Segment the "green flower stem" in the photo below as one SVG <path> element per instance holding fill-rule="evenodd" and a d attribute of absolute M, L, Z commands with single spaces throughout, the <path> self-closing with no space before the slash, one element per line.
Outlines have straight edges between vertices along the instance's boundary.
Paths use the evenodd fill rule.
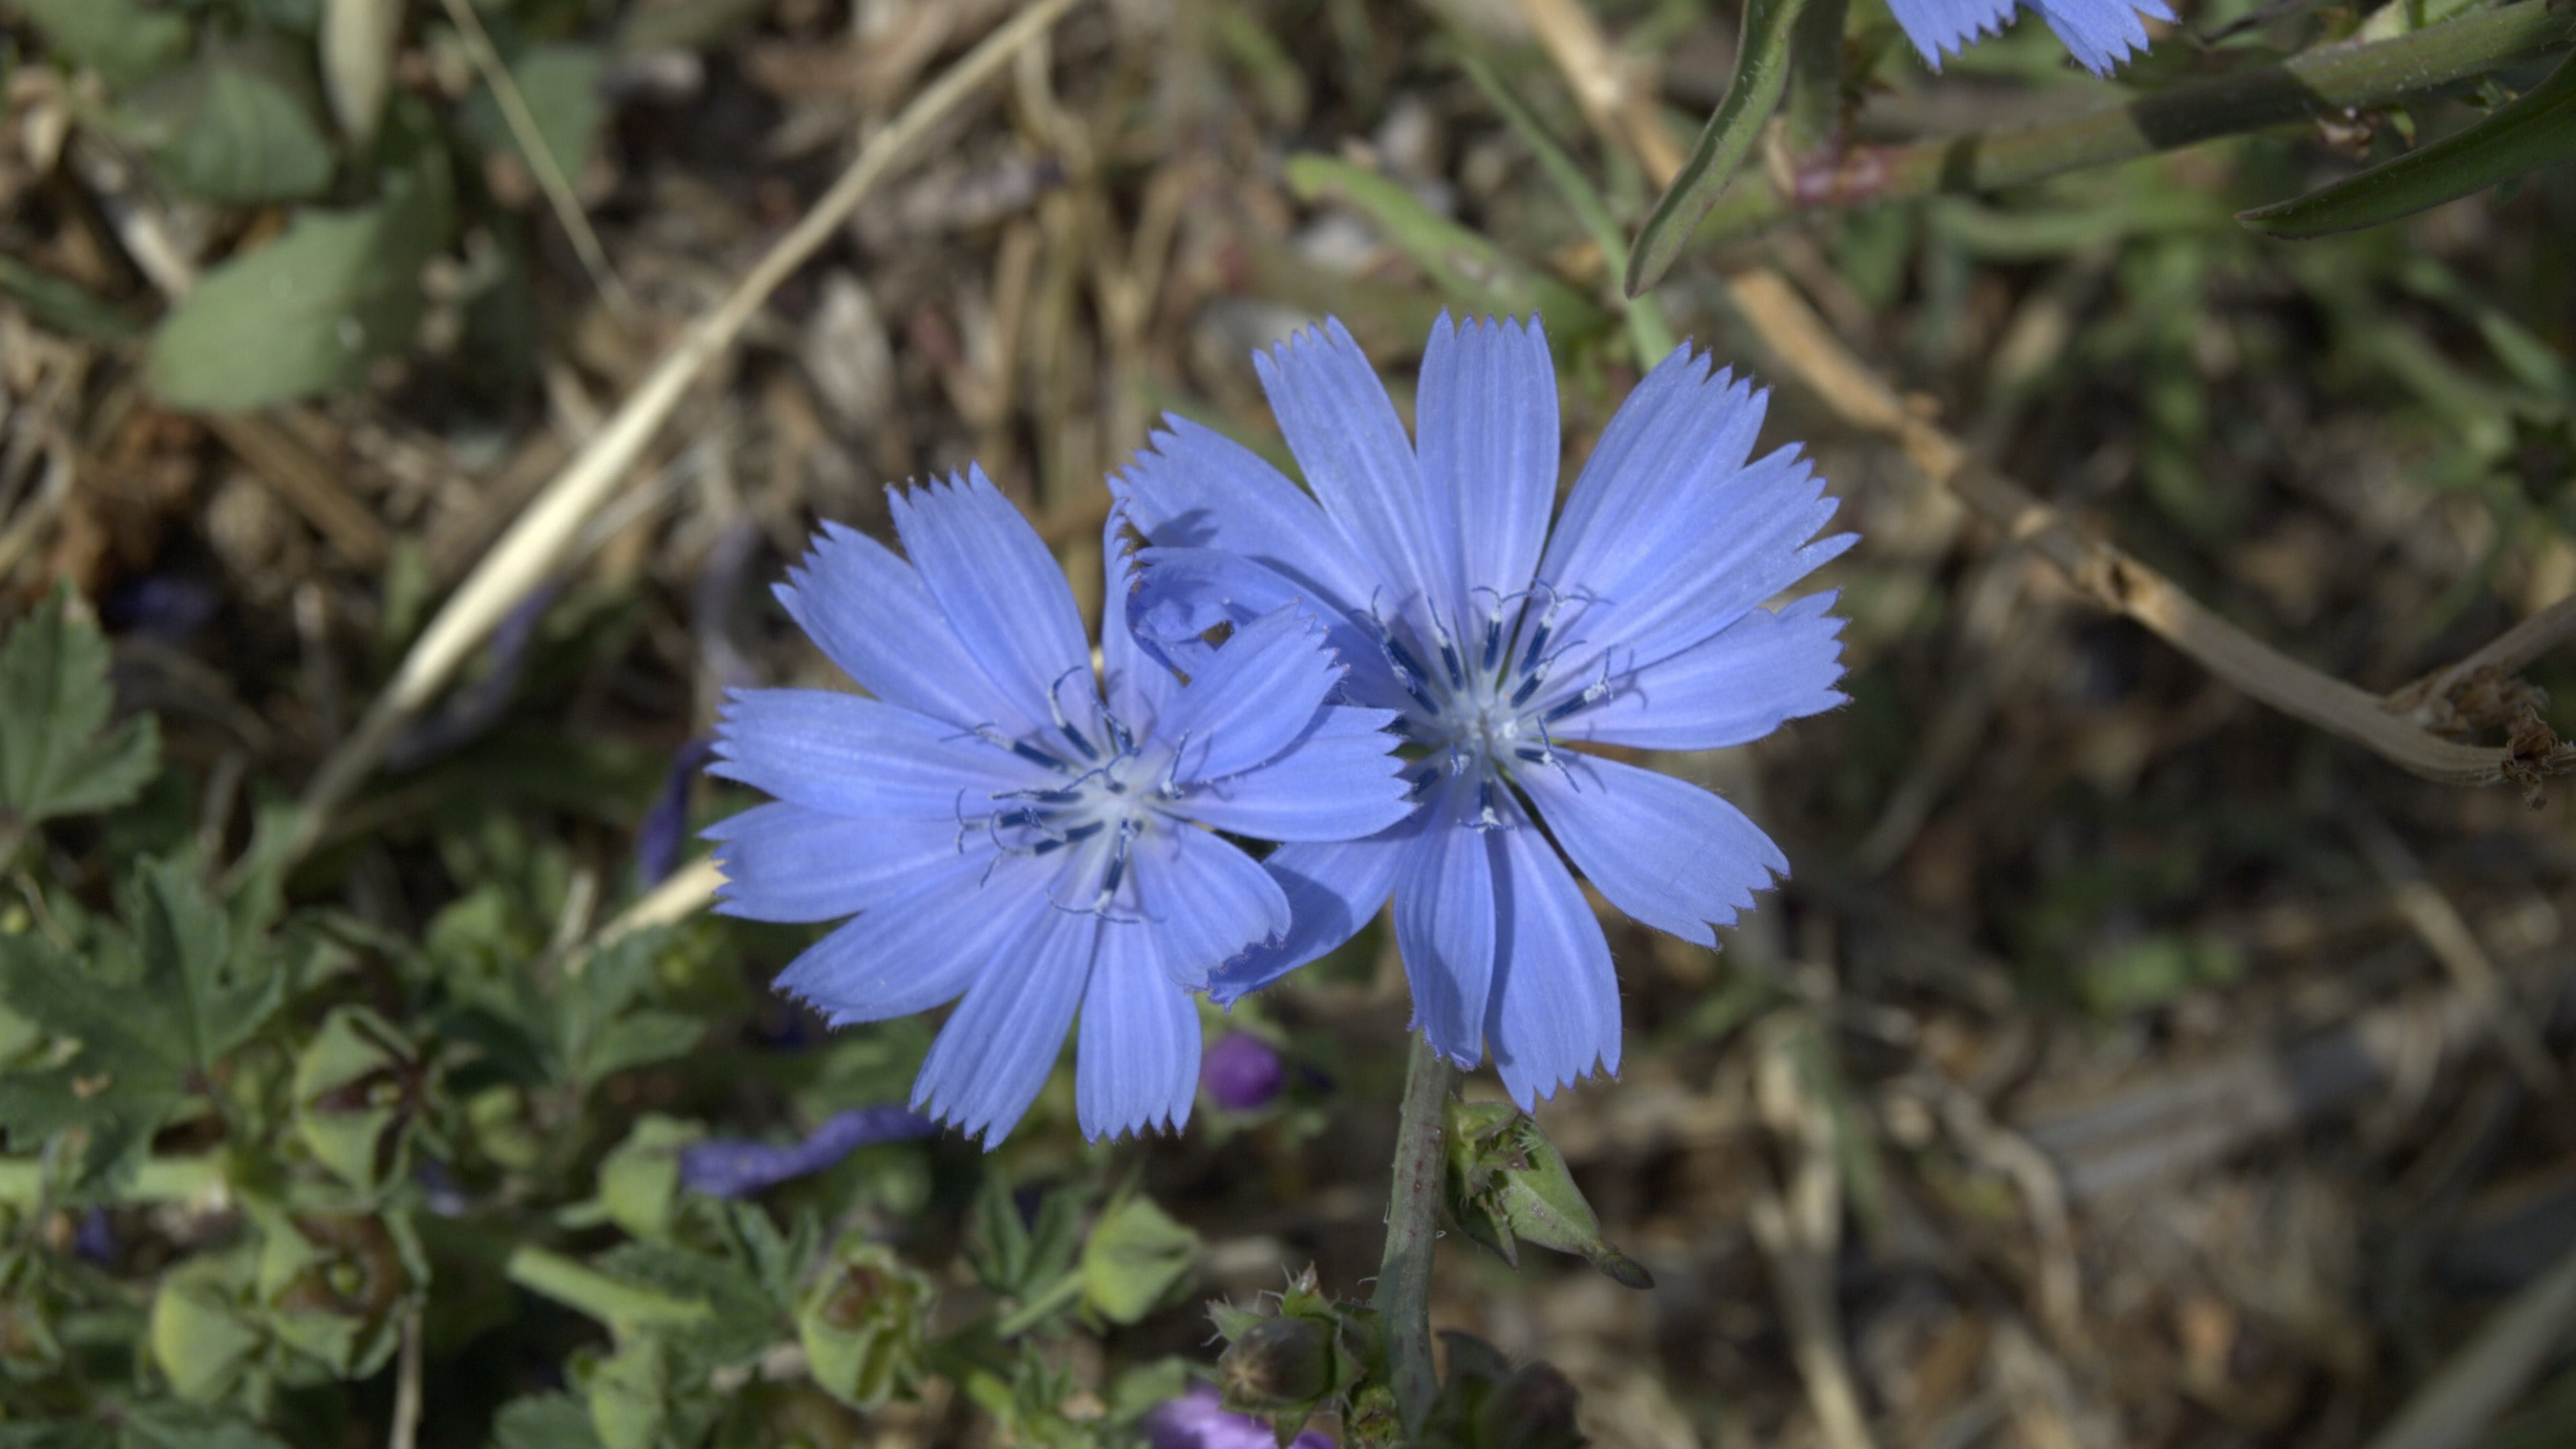
<path fill-rule="evenodd" d="M 532 1246 L 521 1246 L 509 1256 L 504 1272 L 512 1282 L 600 1321 L 621 1334 L 649 1328 L 686 1326 L 711 1317 L 714 1309 L 704 1301 L 683 1298 L 614 1278 L 559 1254 Z"/>
<path fill-rule="evenodd" d="M 1444 1160 L 1445 1107 L 1457 1074 L 1455 1067 L 1420 1034 L 1412 1042 L 1406 1089 L 1400 1116 L 1381 1269 L 1372 1301 L 1382 1327 L 1392 1385 L 1408 1432 L 1419 1428 L 1438 1393 L 1429 1319 L 1429 1288 Z"/>
<path fill-rule="evenodd" d="M 1822 146 L 1839 131 L 1845 120 L 1842 76 L 1847 0 L 1810 0 L 1793 25 L 1790 34 L 1790 81 L 1786 111 L 1793 143 L 1802 149 Z"/>
<path fill-rule="evenodd" d="M 1009 1338 L 1025 1332 L 1080 1297 L 1084 1286 L 1081 1272 L 1077 1269 L 1064 1274 L 995 1326 L 995 1332 L 998 1337 Z"/>
<path fill-rule="evenodd" d="M 2576 47 L 2576 12 L 2553 10 L 2545 0 L 2524 0 L 2377 43 L 2324 45 L 2282 62 L 2163 92 L 2057 123 L 1895 146 L 1856 146 L 1841 154 L 1800 158 L 1783 178 L 1756 169 L 1739 178 L 1698 229 L 1693 242 L 1702 246 L 1754 231 L 1806 212 L 1842 209 L 1888 199 L 2001 189 L 2304 119 L 2393 104 Z"/>

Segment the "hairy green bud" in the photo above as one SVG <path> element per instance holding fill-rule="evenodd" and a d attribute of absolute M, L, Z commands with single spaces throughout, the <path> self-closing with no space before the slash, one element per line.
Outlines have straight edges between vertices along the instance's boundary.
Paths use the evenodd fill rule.
<path fill-rule="evenodd" d="M 1597 1217 L 1574 1182 L 1566 1163 L 1532 1118 L 1507 1104 L 1452 1100 L 1448 1103 L 1446 1193 L 1450 1213 L 1465 1233 L 1517 1268 L 1516 1242 L 1523 1241 L 1583 1257 L 1605 1275 L 1627 1287 L 1642 1289 L 1653 1286 L 1647 1270 L 1605 1241 Z"/>
<path fill-rule="evenodd" d="M 1228 1404 L 1253 1409 L 1282 1409 L 1311 1403 L 1334 1388 L 1335 1329 L 1331 1324 L 1303 1317 L 1259 1319 L 1232 1341 L 1217 1362 L 1217 1377 Z"/>
<path fill-rule="evenodd" d="M 1368 1308 L 1334 1301 L 1320 1290 L 1315 1270 L 1310 1265 L 1277 1298 L 1277 1312 L 1266 1315 L 1221 1302 L 1210 1304 L 1210 1316 L 1230 1344 L 1218 1360 L 1217 1379 L 1227 1409 L 1270 1415 L 1281 1428 L 1283 1442 L 1313 1415 L 1328 1409 L 1348 1413 L 1350 1395 L 1362 1384 L 1367 1360 L 1376 1352 L 1374 1319 Z"/>

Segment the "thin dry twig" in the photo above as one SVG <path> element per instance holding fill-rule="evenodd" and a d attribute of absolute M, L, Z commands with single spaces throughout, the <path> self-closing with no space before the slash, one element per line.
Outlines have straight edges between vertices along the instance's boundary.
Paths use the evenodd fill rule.
<path fill-rule="evenodd" d="M 2533 1022 L 2513 999 L 2506 981 L 2448 895 L 2433 883 L 2394 831 L 2375 816 L 2362 815 L 2356 826 L 2362 851 L 2390 888 L 2392 905 L 2465 993 L 2483 1004 L 2507 1059 L 2528 1088 L 2543 1098 L 2558 1096 L 2562 1080 Z"/>
<path fill-rule="evenodd" d="M 2410 1399 L 2407 1405 L 2370 1444 L 2369 1449 L 2464 1449 L 2476 1443 L 2494 1416 L 2515 1401 L 2559 1347 L 2576 1318 L 2576 1249 L 2570 1249 L 2543 1275 L 2521 1290 L 2474 1338 Z"/>
<path fill-rule="evenodd" d="M 391 538 L 383 522 L 343 486 L 334 470 L 289 432 L 261 414 L 208 413 L 202 421 L 266 484 L 322 534 L 350 563 L 365 571 L 382 566 L 390 554 Z"/>
<path fill-rule="evenodd" d="M 569 181 L 558 164 L 514 77 L 501 61 L 469 0 L 443 0 L 445 11 L 457 29 L 469 59 L 489 87 L 506 124 L 582 264 L 610 308 L 622 316 L 635 316 L 637 306 L 601 245 Z"/>
<path fill-rule="evenodd" d="M 2510 780 L 2527 786 L 2576 766 L 2576 746 L 2562 745 L 2544 729 L 2520 732 L 2506 747 L 2473 747 L 2441 739 L 2389 711 L 2382 699 L 2282 654 L 2213 613 L 2153 569 L 2115 546 L 2085 533 L 2019 484 L 1972 463 L 1958 442 L 1908 407 L 1840 342 L 1778 273 L 1754 268 L 1728 278 L 1730 300 L 1781 360 L 1848 424 L 1894 443 L 1934 482 L 1950 490 L 2014 541 L 2027 543 L 2093 600 L 2142 624 L 2232 686 L 2283 713 L 2368 748 L 2412 773 L 2447 784 L 2474 785 Z"/>
<path fill-rule="evenodd" d="M 2576 595 L 2571 595 L 2528 617 L 2480 649 L 2389 694 L 2383 707 L 2423 728 L 2442 731 L 2473 721 L 2479 712 L 2473 706 L 2464 710 L 2465 698 L 2482 685 L 2498 686 L 2554 647 L 2576 635 Z"/>
<path fill-rule="evenodd" d="M 1577 0 L 1520 0 L 1518 6 L 1554 62 L 1565 75 L 1589 123 L 1604 136 L 1632 153 L 1661 186 L 1667 186 L 1687 161 L 1687 150 L 1664 124 L 1655 104 L 1655 86 L 1642 82 L 1637 65 L 1613 52 L 1590 12 Z"/>
<path fill-rule="evenodd" d="M 583 525 L 621 481 L 697 378 L 723 354 L 776 287 L 832 238 L 850 214 L 936 124 L 1068 10 L 1076 0 L 1037 0 L 959 60 L 871 139 L 832 187 L 709 312 L 696 321 L 483 558 L 415 642 L 388 686 L 307 786 L 288 859 L 301 858 L 320 838 L 330 815 L 377 763 L 405 723 L 434 698 L 475 647 L 559 561 Z"/>
<path fill-rule="evenodd" d="M 651 892 L 625 909 L 577 947 L 564 954 L 563 970 L 569 975 L 578 975 L 592 956 L 634 932 L 683 920 L 712 904 L 724 877 L 712 856 L 704 856 L 681 865 Z"/>
<path fill-rule="evenodd" d="M 1796 1039 L 1813 1028 L 1795 1015 L 1782 1017 L 1767 1036 L 1756 1070 L 1756 1099 L 1763 1121 L 1781 1141 L 1787 1161 L 1786 1181 L 1766 1187 L 1750 1204 L 1749 1225 L 1769 1264 L 1785 1327 L 1822 1439 L 1829 1449 L 1875 1449 L 1843 1339 L 1843 1326 L 1831 1279 L 1841 1233 L 1842 1188 L 1833 1112 L 1806 1079 L 1799 1056 L 1815 1044 Z"/>

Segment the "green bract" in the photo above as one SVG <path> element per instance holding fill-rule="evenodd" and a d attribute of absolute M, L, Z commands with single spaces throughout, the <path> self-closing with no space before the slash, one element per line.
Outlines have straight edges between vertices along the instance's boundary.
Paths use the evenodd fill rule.
<path fill-rule="evenodd" d="M 900 1262 L 887 1247 L 847 1235 L 834 1248 L 799 1303 L 796 1318 L 797 1335 L 815 1382 L 846 1404 L 860 1409 L 877 1408 L 919 1371 L 926 1320 L 933 1290 L 929 1280 Z"/>

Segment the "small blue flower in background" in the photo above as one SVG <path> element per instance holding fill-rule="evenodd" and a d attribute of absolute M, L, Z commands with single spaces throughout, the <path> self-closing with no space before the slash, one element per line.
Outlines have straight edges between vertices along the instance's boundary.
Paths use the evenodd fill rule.
<path fill-rule="evenodd" d="M 1151 1449 L 1279 1449 L 1279 1442 L 1272 1428 L 1261 1419 L 1224 1410 L 1219 1392 L 1208 1384 L 1194 1384 L 1180 1396 L 1161 1403 L 1144 1417 L 1142 1425 Z M 1286 1449 L 1334 1449 L 1333 1440 L 1318 1431 L 1306 1430 L 1289 1443 Z"/>
<path fill-rule="evenodd" d="M 1210 646 L 1201 635 L 1300 602 L 1329 611 L 1350 701 L 1392 710 L 1421 758 L 1408 772 L 1421 810 L 1369 839 L 1284 845 L 1265 860 L 1295 907 L 1292 934 L 1229 965 L 1210 986 L 1213 1000 L 1229 1002 L 1341 944 L 1390 897 L 1418 1025 L 1447 1056 L 1472 1067 L 1490 1048 L 1507 1089 L 1524 1106 L 1596 1068 L 1616 1072 L 1622 1030 L 1607 940 L 1558 849 L 1614 904 L 1644 923 L 1707 945 L 1789 862 L 1741 811 L 1703 789 L 1571 745 L 1690 751 L 1742 744 L 1842 701 L 1839 626 L 1823 594 L 1769 612 L 1761 604 L 1852 543 L 1850 534 L 1811 542 L 1836 506 L 1792 448 L 1749 461 L 1766 398 L 1681 348 L 1644 379 L 1611 420 L 1551 529 L 1559 462 L 1556 374 L 1538 324 L 1454 325 L 1444 316 L 1433 330 L 1419 376 L 1418 443 L 1410 442 L 1367 360 L 1337 321 L 1255 359 L 1282 429 L 1314 492 L 1311 498 L 1247 449 L 1176 417 L 1113 488 L 1146 539 L 1138 631 L 1187 671 L 1221 667 L 1236 642 Z"/>
<path fill-rule="evenodd" d="M 1900 26 L 1933 70 L 1940 70 L 1944 56 L 1958 53 L 1984 35 L 1999 33 L 2023 5 L 2039 14 L 2079 62 L 2097 75 L 2104 75 L 2149 43 L 2141 16 L 2169 22 L 2176 17 L 2163 0 L 1889 0 L 1890 8 Z"/>
<path fill-rule="evenodd" d="M 964 478 L 889 495 L 907 560 L 854 530 L 827 524 L 779 597 L 816 644 L 875 698 L 819 690 L 749 689 L 729 695 L 712 770 L 777 797 L 709 829 L 725 879 L 719 909 L 761 921 L 849 920 L 792 962 L 776 983 L 840 1025 L 909 1015 L 963 997 L 931 1047 L 911 1103 L 997 1146 L 1039 1092 L 1079 1011 L 1075 1097 L 1082 1130 L 1093 1138 L 1186 1122 L 1200 1073 L 1200 1024 L 1191 996 L 1223 961 L 1289 930 L 1290 902 L 1274 878 L 1215 829 L 1266 840 L 1331 840 L 1372 833 L 1408 813 L 1387 711 L 1324 705 L 1340 678 L 1318 622 L 1293 608 L 1246 620 L 1221 657 L 1183 683 L 1137 648 L 1125 622 L 1133 571 L 1114 519 L 1107 534 L 1102 687 L 1069 585 L 1033 528 L 976 469 Z"/>
<path fill-rule="evenodd" d="M 828 1169 L 864 1146 L 920 1139 L 936 1134 L 936 1123 L 905 1108 L 887 1105 L 846 1110 L 832 1116 L 799 1142 L 781 1146 L 726 1138 L 690 1144 L 680 1150 L 680 1184 L 689 1190 L 720 1198 L 742 1198 L 786 1181 Z"/>
<path fill-rule="evenodd" d="M 670 876 L 678 866 L 686 829 L 691 783 L 713 754 L 713 739 L 701 736 L 685 741 L 666 771 L 664 784 L 637 831 L 636 870 L 638 887 L 648 891 Z"/>

